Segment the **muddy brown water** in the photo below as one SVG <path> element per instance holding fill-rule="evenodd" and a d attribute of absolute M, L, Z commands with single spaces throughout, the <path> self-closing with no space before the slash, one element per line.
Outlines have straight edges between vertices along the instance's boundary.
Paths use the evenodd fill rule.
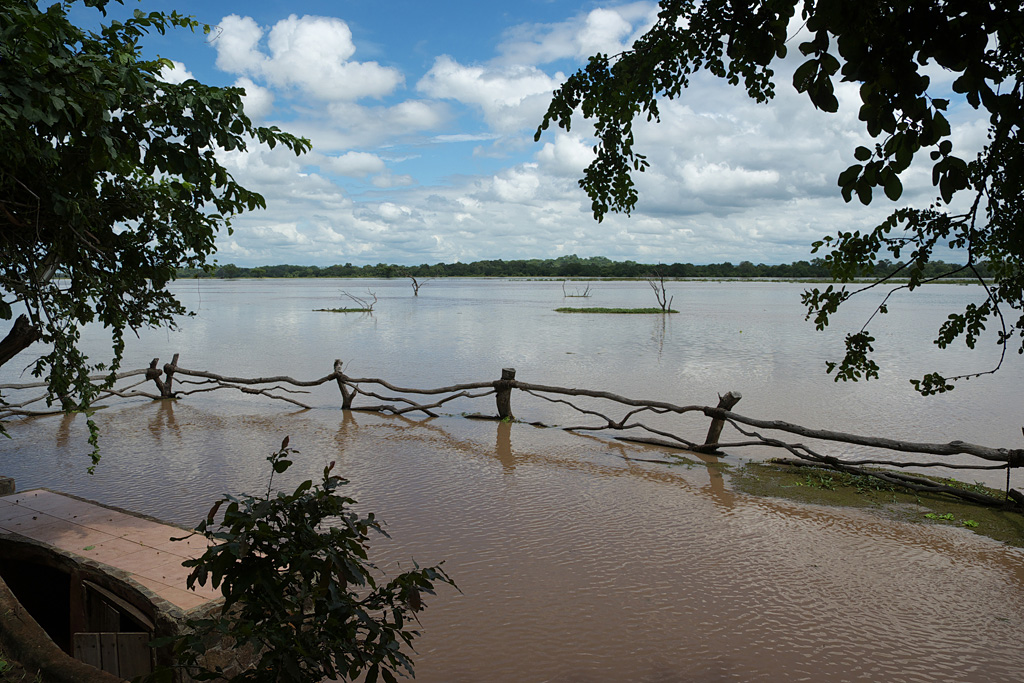
<path fill-rule="evenodd" d="M 82 417 L 45 418 L 11 424 L 12 439 L 0 441 L 0 468 L 22 487 L 48 486 L 185 524 L 194 523 L 222 491 L 257 491 L 266 483 L 266 456 L 286 433 L 303 454 L 279 484 L 293 485 L 335 460 L 360 506 L 386 519 L 391 539 L 376 539 L 373 550 L 384 570 L 442 561 L 463 592 L 443 588 L 422 616 L 424 636 L 416 643 L 418 681 L 793 681 L 1018 681 L 1024 662 L 1024 553 L 956 528 L 895 522 L 861 511 L 832 509 L 735 494 L 726 471 L 711 466 L 673 467 L 635 460 L 663 457 L 657 449 L 525 425 L 477 422 L 455 414 L 427 420 L 340 413 L 329 406 L 337 398 L 325 391 L 312 396 L 324 407 L 308 412 L 226 394 L 188 398 L 175 403 L 124 402 L 95 414 L 103 434 L 104 459 L 94 476 L 84 475 L 85 427 Z M 958 402 L 942 396 L 938 406 L 901 391 L 907 372 L 925 362 L 907 349 L 913 338 L 893 333 L 894 374 L 870 385 L 838 386 L 819 375 L 827 347 L 783 302 L 799 294 L 799 286 L 690 283 L 675 300 L 703 302 L 684 319 L 581 322 L 547 314 L 546 296 L 561 298 L 558 283 L 429 283 L 414 302 L 402 283 L 378 283 L 381 312 L 371 319 L 311 314 L 311 300 L 338 294 L 321 283 L 221 283 L 201 290 L 201 314 L 176 333 L 148 333 L 130 352 L 129 368 L 180 351 L 182 365 L 241 375 L 288 374 L 302 378 L 326 374 L 334 357 L 346 358 L 351 373 L 425 386 L 497 377 L 500 367 L 516 366 L 522 380 L 604 389 L 685 403 L 713 403 L 716 391 L 742 390 L 748 415 L 890 436 L 897 432 L 928 440 L 964 439 L 1004 447 L 1018 427 L 1020 369 L 1013 367 L 981 391 L 969 386 Z M 514 410 L 527 419 L 567 423 L 559 410 L 513 396 Z M 607 282 L 606 306 L 641 294 L 624 284 Z M 914 313 L 930 320 L 960 288 L 935 292 L 934 309 Z M 700 325 L 714 340 L 695 345 Z"/>

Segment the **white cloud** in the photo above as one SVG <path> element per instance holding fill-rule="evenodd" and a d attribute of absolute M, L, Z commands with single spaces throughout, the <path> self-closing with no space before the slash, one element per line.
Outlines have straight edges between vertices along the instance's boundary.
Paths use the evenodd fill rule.
<path fill-rule="evenodd" d="M 248 78 L 242 77 L 235 82 L 235 86 L 245 89 L 245 94 L 242 98 L 245 113 L 252 119 L 261 120 L 268 116 L 273 109 L 274 95 L 269 89 L 261 87 Z"/>
<path fill-rule="evenodd" d="M 385 202 L 378 206 L 377 211 L 380 217 L 385 221 L 392 222 L 412 215 L 412 211 L 407 207 L 403 206 L 399 206 L 389 202 Z"/>
<path fill-rule="evenodd" d="M 376 155 L 363 152 L 348 152 L 338 157 L 324 157 L 320 168 L 348 177 L 364 177 L 371 174 L 383 172 L 386 168 L 383 160 Z"/>
<path fill-rule="evenodd" d="M 464 133 L 459 134 L 439 135 L 432 137 L 432 141 L 443 143 L 455 143 L 494 140 L 501 136 L 493 133 L 480 133 L 476 134 Z"/>
<path fill-rule="evenodd" d="M 493 178 L 493 185 L 495 193 L 500 200 L 512 203 L 524 203 L 534 199 L 540 186 L 540 180 L 537 174 L 533 172 L 533 167 L 528 165 L 523 169 L 513 169 L 501 176 Z"/>
<path fill-rule="evenodd" d="M 617 12 L 613 10 L 599 8 L 592 11 L 587 15 L 583 29 L 576 38 L 577 56 L 595 54 L 600 52 L 615 54 L 630 46 L 621 43 L 632 32 L 632 24 L 624 18 Z"/>
<path fill-rule="evenodd" d="M 614 55 L 626 50 L 655 22 L 660 7 L 656 2 L 638 2 L 607 8 L 597 8 L 564 21 L 548 24 L 527 24 L 514 27 L 508 30 L 503 41 L 498 47 L 499 55 L 495 60 L 502 64 L 544 64 L 564 59 L 583 61 L 593 54 L 600 53 Z"/>
<path fill-rule="evenodd" d="M 307 245 L 311 242 L 306 236 L 299 231 L 296 223 L 275 224 L 255 226 L 250 229 L 250 237 L 256 239 L 263 245 L 277 247 Z"/>
<path fill-rule="evenodd" d="M 537 160 L 545 169 L 549 169 L 558 176 L 577 178 L 581 175 L 583 169 L 591 163 L 595 156 L 591 146 L 585 144 L 578 135 L 555 132 L 554 142 L 547 142 L 535 156 Z"/>
<path fill-rule="evenodd" d="M 270 85 L 283 88 L 295 88 L 316 99 L 331 101 L 352 101 L 365 97 L 381 97 L 390 93 L 403 82 L 403 76 L 397 69 L 382 66 L 376 62 L 350 61 L 356 50 L 349 27 L 343 20 L 330 17 L 292 15 L 276 23 L 270 31 L 266 42 L 269 54 L 260 49 L 264 32 L 252 18 L 229 15 L 218 25 L 222 32 L 214 43 L 218 53 L 217 66 L 230 73 L 262 78 Z"/>
<path fill-rule="evenodd" d="M 373 177 L 371 182 L 375 187 L 382 188 L 393 188 L 410 186 L 416 184 L 416 180 L 410 174 L 393 174 L 389 172 L 385 172 Z"/>
<path fill-rule="evenodd" d="M 172 67 L 163 67 L 159 74 L 159 79 L 164 82 L 174 84 L 181 84 L 188 80 L 194 79 L 193 74 L 186 69 L 185 65 L 181 62 L 171 60 Z"/>
<path fill-rule="evenodd" d="M 385 109 L 378 109 L 372 113 L 375 117 L 394 131 L 421 131 L 434 129 L 447 120 L 447 110 L 443 105 L 433 102 L 418 100 L 406 100 L 392 107 Z"/>
<path fill-rule="evenodd" d="M 679 174 L 684 182 L 683 190 L 701 194 L 709 194 L 730 196 L 760 194 L 762 189 L 776 186 L 779 182 L 780 176 L 778 172 L 773 170 L 761 170 L 753 171 L 742 168 L 734 168 L 726 163 L 708 163 L 702 164 L 688 163 L 681 168 Z"/>
<path fill-rule="evenodd" d="M 224 17 L 216 28 L 213 44 L 217 52 L 216 66 L 226 72 L 238 74 L 258 74 L 267 57 L 258 51 L 258 46 L 264 32 L 253 19 L 232 14 Z"/>
<path fill-rule="evenodd" d="M 635 149 L 651 161 L 649 171 L 634 175 L 641 197 L 631 217 L 611 215 L 598 225 L 577 180 L 593 157 L 592 126 L 577 117 L 570 132 L 552 128 L 536 146 L 531 137 L 563 75 L 555 70 L 577 68 L 592 51 L 619 52 L 653 21 L 658 6 L 652 1 L 595 8 L 560 22 L 519 26 L 507 32 L 494 55 L 459 51 L 458 56 L 418 52 L 405 68 L 417 90 L 402 91 L 402 71 L 357 58 L 365 55 L 366 37 L 355 36 L 343 19 L 293 16 L 263 27 L 249 17 L 225 16 L 222 35 L 214 42 L 218 64 L 246 88 L 248 112 L 313 141 L 314 152 L 300 159 L 282 148 L 220 155 L 241 184 L 265 195 L 269 209 L 237 217 L 234 237 L 223 236 L 221 260 L 250 265 L 287 261 L 299 263 L 390 262 L 413 263 L 494 258 L 533 258 L 572 252 L 621 259 L 704 262 L 745 260 L 775 262 L 811 258 L 808 245 L 825 233 L 872 227 L 894 207 L 881 196 L 868 208 L 843 203 L 836 186 L 837 174 L 851 163 L 854 146 L 872 143 L 857 116 L 859 100 L 855 85 L 839 84 L 840 113 L 830 116 L 817 111 L 788 85 L 799 54 L 776 66 L 777 98 L 767 105 L 754 105 L 741 89 L 700 74 L 679 100 L 661 103 L 661 123 L 635 122 Z M 950 115 L 957 152 L 967 157 L 985 141 L 985 118 L 954 103 Z M 904 176 L 905 198 L 932 196 L 927 158 Z M 383 47 L 398 65 L 407 46 L 397 43 Z M 359 97 L 384 98 L 365 107 Z"/>
<path fill-rule="evenodd" d="M 436 58 L 433 67 L 417 84 L 417 89 L 434 98 L 449 99 L 479 107 L 488 125 L 497 132 L 507 134 L 536 126 L 546 109 L 551 93 L 565 78 L 560 72 L 551 77 L 535 67 L 520 65 L 499 67 L 475 65 L 465 67 L 447 54 Z"/>
<path fill-rule="evenodd" d="M 419 140 L 420 133 L 436 130 L 452 119 L 447 104 L 425 100 L 407 100 L 392 106 L 367 107 L 351 102 L 333 102 L 324 109 L 309 113 L 300 120 L 287 124 L 289 131 L 310 138 L 317 149 L 325 152 L 367 148 L 409 139 Z"/>

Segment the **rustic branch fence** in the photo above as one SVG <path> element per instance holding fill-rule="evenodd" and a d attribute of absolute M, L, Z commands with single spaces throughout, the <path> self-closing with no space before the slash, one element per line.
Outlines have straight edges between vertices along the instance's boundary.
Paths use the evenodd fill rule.
<path fill-rule="evenodd" d="M 809 428 L 785 422 L 750 418 L 731 411 L 743 396 L 733 391 L 719 397 L 718 405 L 678 405 L 662 401 L 632 399 L 612 392 L 527 383 L 517 380 L 515 368 L 503 368 L 500 379 L 427 389 L 397 386 L 383 379 L 351 377 L 344 372 L 342 360 L 335 360 L 331 374 L 305 382 L 286 376 L 243 378 L 180 367 L 178 354 L 161 367 L 155 357 L 148 368 L 117 373 L 115 383 L 141 378 L 125 387 L 107 386 L 97 401 L 113 397 L 162 400 L 225 389 L 281 400 L 306 410 L 314 408 L 298 399 L 311 388 L 335 382 L 342 396 L 341 409 L 399 415 L 418 412 L 436 418 L 438 409 L 459 398 L 477 399 L 495 395 L 496 415 L 469 416 L 513 420 L 512 395 L 514 389 L 543 400 L 569 407 L 578 414 L 592 418 L 592 423 L 561 427 L 569 432 L 596 431 L 631 432 L 617 439 L 712 455 L 723 455 L 722 450 L 764 445 L 784 450 L 795 458 L 780 460 L 795 465 L 812 464 L 858 475 L 866 475 L 919 492 L 941 493 L 980 504 L 1024 510 L 1024 495 L 1010 487 L 1010 471 L 1024 465 L 1024 449 L 994 448 L 958 441 L 941 444 L 914 442 Z M 897 469 L 938 467 L 979 470 L 1007 470 L 1005 496 L 1000 498 L 899 471 L 875 469 L 880 466 Z M 882 458 L 845 459 L 822 453 L 807 445 L 760 432 L 780 433 L 822 442 L 850 444 L 880 450 L 929 456 L 933 459 L 898 460 Z M 639 415 L 681 415 L 689 413 L 702 414 L 712 421 L 702 444 L 661 428 L 639 421 Z M 49 398 L 46 392 L 15 403 L 9 401 L 0 406 L 0 419 L 61 413 L 48 406 L 44 409 L 30 407 Z M 576 399 L 595 399 L 628 409 L 618 420 L 592 407 L 581 405 Z M 45 382 L 0 385 L 2 391 L 25 391 L 47 387 Z M 722 443 L 721 435 L 725 425 L 730 424 L 744 439 Z M 934 459 L 968 455 L 976 462 L 964 463 Z M 138 388 L 150 381 L 157 388 L 155 393 Z M 372 399 L 381 403 L 355 404 L 357 397 Z M 109 374 L 91 378 L 96 382 L 107 382 Z"/>

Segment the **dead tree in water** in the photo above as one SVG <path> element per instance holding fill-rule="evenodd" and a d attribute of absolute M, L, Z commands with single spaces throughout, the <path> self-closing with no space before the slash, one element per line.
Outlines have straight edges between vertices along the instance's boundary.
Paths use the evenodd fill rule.
<path fill-rule="evenodd" d="M 373 313 L 373 309 L 378 300 L 374 292 L 367 290 L 367 294 L 372 297 L 372 301 L 367 298 L 355 296 L 342 289 L 342 294 L 346 296 L 354 302 L 358 306 L 354 307 L 349 307 L 325 309 L 314 309 L 315 312 L 351 313 L 349 312 Z"/>
<path fill-rule="evenodd" d="M 421 281 L 414 276 L 408 275 L 412 285 L 414 293 L 414 296 L 418 296 L 419 288 L 434 278 L 428 278 Z"/>
<path fill-rule="evenodd" d="M 359 309 L 366 312 L 373 312 L 373 309 L 378 300 L 376 294 L 368 289 L 367 294 L 372 298 L 372 302 L 367 298 L 361 297 L 357 297 L 345 291 L 341 292 L 357 304 Z"/>
<path fill-rule="evenodd" d="M 581 291 L 577 288 L 573 294 L 566 293 L 566 280 L 563 279 L 562 284 L 563 298 L 588 298 L 592 295 L 590 293 L 591 287 L 589 283 L 585 283 L 585 289 Z"/>
<path fill-rule="evenodd" d="M 669 297 L 665 285 L 665 276 L 658 270 L 656 270 L 644 277 L 654 292 L 660 307 L 663 313 L 671 312 L 671 304 L 675 297 Z"/>

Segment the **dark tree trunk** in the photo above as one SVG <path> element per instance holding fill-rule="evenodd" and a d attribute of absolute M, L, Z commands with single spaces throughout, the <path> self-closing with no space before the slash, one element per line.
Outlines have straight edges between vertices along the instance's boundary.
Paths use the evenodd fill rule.
<path fill-rule="evenodd" d="M 0 367 L 41 337 L 41 332 L 30 323 L 29 317 L 23 314 L 16 319 L 12 328 L 5 338 L 0 343 Z"/>

